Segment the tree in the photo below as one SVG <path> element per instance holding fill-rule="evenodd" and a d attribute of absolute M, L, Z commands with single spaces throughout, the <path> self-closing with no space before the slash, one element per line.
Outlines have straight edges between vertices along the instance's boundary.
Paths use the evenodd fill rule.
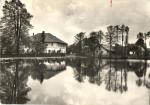
<path fill-rule="evenodd" d="M 122 57 L 127 57 L 127 51 L 128 39 L 129 31 L 129 27 L 124 25 L 124 24 L 118 27 L 121 27 L 119 29 L 121 32 L 122 38 L 122 42 L 121 40 L 122 44 L 121 42 L 122 48 Z M 125 46 L 125 49 L 123 49 L 123 46 Z M 125 50 L 125 51 L 124 52 L 124 50 Z"/>
<path fill-rule="evenodd" d="M 125 57 L 129 56 L 128 55 L 128 51 L 127 49 L 128 43 L 129 31 L 130 30 L 128 26 L 126 26 L 125 29 L 126 36 L 125 43 Z"/>
<path fill-rule="evenodd" d="M 137 39 L 138 38 L 135 44 L 137 48 L 136 47 L 136 52 L 138 56 L 141 56 L 143 53 L 143 49 L 145 49 L 144 38 L 144 34 L 141 32 L 140 31 L 137 35 Z"/>
<path fill-rule="evenodd" d="M 108 26 L 107 28 L 106 37 L 105 35 L 106 41 L 108 44 L 110 49 L 110 53 L 109 54 L 111 55 L 109 55 L 111 59 L 112 47 L 112 46 L 116 44 L 118 40 L 118 34 L 115 33 L 116 29 L 116 27 L 114 26 Z"/>
<path fill-rule="evenodd" d="M 19 0 L 12 0 L 8 1 L 6 0 L 4 5 L 3 8 L 3 17 L 1 19 L 0 23 L 2 27 L 1 26 L 2 38 L 2 48 L 4 53 L 15 53 L 19 54 L 20 46 L 24 45 L 28 45 L 28 41 L 29 29 L 33 28 L 32 27 L 32 24 L 31 26 L 30 21 L 33 16 L 29 13 L 25 7 L 25 5 Z"/>
<path fill-rule="evenodd" d="M 140 31 L 137 35 L 138 41 L 137 39 L 136 45 L 143 47 L 144 47 L 144 34 L 141 32 Z"/>
<path fill-rule="evenodd" d="M 117 26 L 114 26 L 117 37 L 117 42 L 119 42 L 119 25 L 115 25 Z"/>
<path fill-rule="evenodd" d="M 95 52 L 97 48 L 101 47 L 100 46 L 99 40 L 97 32 L 91 32 L 90 35 L 89 40 L 88 38 L 89 42 L 88 45 L 90 49 L 91 53 L 92 52 L 94 58 L 95 56 Z M 98 50 L 99 50 L 99 49 L 98 49 Z"/>
<path fill-rule="evenodd" d="M 119 25 L 113 26 L 113 31 L 114 29 L 113 33 L 115 37 L 114 39 L 116 40 L 114 40 L 116 44 L 120 42 L 121 42 L 122 50 L 122 54 L 121 52 L 123 58 L 124 56 L 127 57 L 127 50 L 128 42 L 129 28 L 130 27 L 126 26 L 123 24 L 124 25 Z M 125 46 L 125 48 L 122 47 Z"/>
<path fill-rule="evenodd" d="M 85 37 L 85 33 L 83 32 L 81 32 L 75 36 L 76 42 L 74 43 L 79 44 L 79 48 L 78 49 L 81 56 L 83 52 L 83 50 L 82 52 L 83 46 L 83 40 Z"/>
<path fill-rule="evenodd" d="M 101 30 L 97 32 L 97 37 L 100 45 L 102 42 L 102 40 L 104 36 L 104 34 L 102 30 Z"/>
<path fill-rule="evenodd" d="M 34 53 L 39 54 L 44 53 L 45 50 L 47 45 L 39 40 L 40 39 L 34 38 L 34 40 L 32 40 L 32 49 Z"/>

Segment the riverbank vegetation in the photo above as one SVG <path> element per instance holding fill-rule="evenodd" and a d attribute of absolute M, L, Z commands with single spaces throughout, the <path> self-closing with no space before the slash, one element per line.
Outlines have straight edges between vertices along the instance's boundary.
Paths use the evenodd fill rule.
<path fill-rule="evenodd" d="M 112 26 L 111 25 L 107 27 L 107 31 L 105 32 L 101 31 L 95 31 L 88 34 L 84 33 L 86 32 L 81 32 L 75 36 L 75 43 L 74 43 L 68 47 L 68 53 L 70 54 L 88 56 L 92 57 L 111 58 L 126 58 L 145 59 L 149 59 L 149 51 L 150 51 L 147 47 L 146 41 L 150 36 L 150 32 L 145 33 L 139 32 L 137 35 L 137 40 L 135 43 L 129 44 L 129 38 L 131 37 L 129 34 L 129 30 L 130 30 L 129 26 L 122 25 L 118 25 Z"/>

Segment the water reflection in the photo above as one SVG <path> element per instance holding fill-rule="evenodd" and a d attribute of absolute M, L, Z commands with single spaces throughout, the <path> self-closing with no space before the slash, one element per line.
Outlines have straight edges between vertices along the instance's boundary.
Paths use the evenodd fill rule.
<path fill-rule="evenodd" d="M 128 72 L 134 72 L 138 78 L 135 82 L 137 86 L 144 86 L 147 88 L 149 88 L 150 86 L 150 82 L 148 82 L 150 75 L 147 71 L 147 67 L 149 67 L 147 63 L 147 61 L 137 61 L 119 60 L 116 59 L 112 60 L 100 60 L 95 58 L 93 59 L 85 59 L 87 60 L 79 59 L 75 60 L 71 62 L 69 62 L 69 66 L 70 65 L 73 67 L 74 71 L 74 77 L 77 81 L 82 82 L 83 82 L 87 79 L 89 82 L 90 83 L 100 86 L 103 82 L 105 85 L 106 90 L 110 91 L 123 93 L 128 91 Z M 146 78 L 146 71 L 148 76 Z"/>
<path fill-rule="evenodd" d="M 62 71 L 66 69 L 66 66 L 64 61 L 60 62 L 56 61 L 42 61 L 35 60 L 35 61 L 31 63 L 33 63 L 32 66 L 31 71 L 32 69 L 31 73 L 31 77 L 35 80 L 37 80 L 41 83 L 43 83 L 44 78 L 45 79 L 49 79 Z"/>
<path fill-rule="evenodd" d="M 0 72 L 1 76 L 0 81 L 0 97 L 1 103 L 6 104 L 24 104 L 31 100 L 28 97 L 28 92 L 32 91 L 31 90 L 31 88 L 27 86 L 28 79 L 31 75 L 32 79 L 37 80 L 42 84 L 45 79 L 49 79 L 51 78 L 62 71 L 66 69 L 66 65 L 64 61 L 60 61 L 50 60 L 52 61 L 46 60 L 7 60 L 5 61 L 1 61 L 1 66 Z"/>
<path fill-rule="evenodd" d="M 80 86 L 86 88 L 92 92 L 92 87 L 88 88 L 90 85 L 98 87 L 96 91 L 100 91 L 99 89 L 104 90 L 102 91 L 107 93 L 105 93 L 106 97 L 102 95 L 101 97 L 105 97 L 104 101 L 108 99 L 108 92 L 109 93 L 113 93 L 114 97 L 117 93 L 118 94 L 122 95 L 126 93 L 133 93 L 129 90 L 134 88 L 134 91 L 138 91 L 138 89 L 142 89 L 141 93 L 148 93 L 143 89 L 150 89 L 150 65 L 149 61 L 141 61 L 143 60 L 136 61 L 120 60 L 116 59 L 110 60 L 92 58 L 90 59 L 74 59 L 60 60 L 54 59 L 55 60 L 50 59 L 28 60 L 5 60 L 1 61 L 0 76 L 0 99 L 1 103 L 6 104 L 21 104 L 30 103 L 35 104 L 40 99 L 40 103 L 50 104 L 50 99 L 53 105 L 57 105 L 58 103 L 68 105 L 68 100 L 66 97 L 73 98 L 72 96 L 78 91 L 80 90 Z M 77 91 L 76 92 L 69 93 L 72 88 Z M 87 94 L 88 97 L 92 97 L 86 93 L 81 93 L 83 94 Z M 102 94 L 94 95 L 98 97 Z M 94 100 L 91 100 L 93 104 L 95 104 Z M 82 103 L 78 100 L 80 105 Z M 117 99 L 115 105 L 118 102 Z M 75 105 L 73 102 L 71 105 Z M 131 85 L 131 80 L 133 81 Z M 112 105 L 114 104 L 109 104 Z"/>
<path fill-rule="evenodd" d="M 32 89 L 26 85 L 28 77 L 28 66 L 25 66 L 22 61 L 18 60 L 14 61 L 1 63 L 1 68 L 0 73 L 1 71 L 0 89 L 0 98 L 2 103 L 5 104 L 24 104 L 28 102 L 29 101 L 30 101 L 27 96 L 28 92 Z"/>

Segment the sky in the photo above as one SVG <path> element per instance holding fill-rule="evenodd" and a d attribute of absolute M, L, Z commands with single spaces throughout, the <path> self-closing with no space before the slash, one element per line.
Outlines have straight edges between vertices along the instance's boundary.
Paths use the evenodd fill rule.
<path fill-rule="evenodd" d="M 63 40 L 69 44 L 72 44 L 74 41 L 74 36 L 80 32 L 85 32 L 88 36 L 89 32 L 102 30 L 105 31 L 107 26 L 112 25 L 120 25 L 124 24 L 130 27 L 129 42 L 130 43 L 134 43 L 136 40 L 136 36 L 138 32 L 146 32 L 150 30 L 150 0 L 112 0 L 112 8 L 110 5 L 110 0 L 21 0 L 26 6 L 26 7 L 30 13 L 34 16 L 31 22 L 34 27 L 31 31 L 30 29 L 30 35 L 38 33 L 44 31 L 52 34 Z M 2 6 L 5 0 L 0 0 L 0 8 L 2 8 Z M 2 16 L 2 12 L 0 9 L 0 17 Z"/>

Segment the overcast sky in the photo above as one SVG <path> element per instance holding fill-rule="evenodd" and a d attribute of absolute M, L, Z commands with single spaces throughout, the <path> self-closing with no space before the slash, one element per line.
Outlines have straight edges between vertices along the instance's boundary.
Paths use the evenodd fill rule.
<path fill-rule="evenodd" d="M 32 23 L 34 27 L 30 32 L 31 34 L 40 32 L 45 31 L 53 34 L 70 44 L 74 42 L 74 36 L 78 33 L 82 31 L 87 33 L 87 34 L 92 31 L 105 30 L 108 25 L 119 25 L 124 24 L 129 26 L 130 28 L 130 38 L 129 42 L 135 42 L 136 38 L 136 34 L 141 31 L 142 32 L 147 32 L 150 28 L 150 0 L 113 0 L 113 4 L 111 8 L 110 5 L 110 0 L 20 0 L 24 3 L 25 3 L 28 10 L 33 16 Z M 3 2 L 6 0 L 0 0 L 0 6 L 2 9 Z M 2 11 L 0 11 L 0 16 L 2 15 Z"/>

